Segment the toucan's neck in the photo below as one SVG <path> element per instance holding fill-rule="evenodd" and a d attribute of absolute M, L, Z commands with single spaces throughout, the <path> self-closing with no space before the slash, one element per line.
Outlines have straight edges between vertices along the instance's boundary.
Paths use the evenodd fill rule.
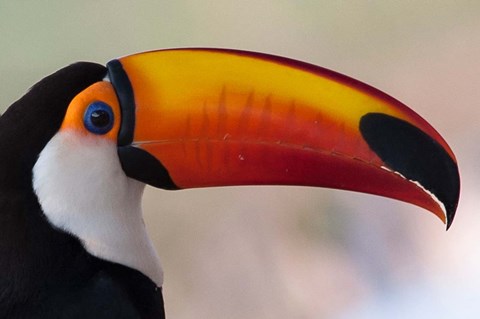
<path fill-rule="evenodd" d="M 142 217 L 141 200 L 145 184 L 127 177 L 122 169 L 117 152 L 117 145 L 111 141 L 94 136 L 88 137 L 71 130 L 61 130 L 49 141 L 38 157 L 33 170 L 33 186 L 47 220 L 54 226 L 78 238 L 86 250 L 94 256 L 138 270 L 147 276 L 160 287 L 163 282 L 163 274 L 158 256 L 148 236 Z"/>
<path fill-rule="evenodd" d="M 30 275 L 36 276 L 50 267 L 53 260 L 62 261 L 62 256 L 76 255 L 82 250 L 78 240 L 54 229 L 47 221 L 42 212 L 32 186 L 32 170 L 39 154 L 61 125 L 67 108 L 72 98 L 87 87 L 103 78 L 107 72 L 104 66 L 91 63 L 77 63 L 60 70 L 37 83 L 22 97 L 8 108 L 0 118 L 0 267 L 0 284 L 7 280 L 28 281 Z"/>
<path fill-rule="evenodd" d="M 83 318 L 110 318 L 109 313 L 125 316 L 134 309 L 143 318 L 164 318 L 162 293 L 155 283 L 139 272 L 127 267 L 97 258 L 86 251 L 78 239 L 52 227 L 43 214 L 33 192 L 12 191 L 7 193 L 0 191 L 0 318 L 71 318 L 68 313 L 77 309 Z M 101 312 L 106 305 L 110 311 L 106 314 Z"/>
<path fill-rule="evenodd" d="M 67 108 L 71 100 L 81 91 L 90 85 L 102 79 L 106 73 L 105 67 L 91 63 L 77 63 L 58 71 L 37 83 L 22 97 L 10 106 L 0 118 L 0 265 L 0 281 L 8 277 L 9 271 L 20 274 L 23 268 L 34 267 L 34 272 L 28 272 L 25 268 L 25 278 L 31 273 L 39 273 L 43 268 L 47 268 L 52 260 L 56 259 L 61 261 L 61 255 L 78 253 L 79 241 L 54 229 L 47 221 L 43 214 L 32 185 L 32 170 L 40 152 L 60 127 Z M 64 88 L 59 90 L 55 88 Z"/>
<path fill-rule="evenodd" d="M 43 215 L 35 195 L 32 191 L 15 189 L 7 191 L 0 190 L 0 274 L 0 288 L 1 293 L 0 304 L 5 302 L 4 298 L 26 298 L 42 289 L 48 283 L 69 276 L 67 265 L 75 265 L 75 271 L 79 273 L 85 272 L 89 266 L 85 250 L 81 246 L 78 240 L 71 236 L 54 229 L 47 221 Z"/>
<path fill-rule="evenodd" d="M 42 212 L 41 207 L 33 190 L 32 179 L 32 170 L 39 153 L 50 137 L 60 125 L 60 119 L 49 126 L 41 116 L 38 122 L 34 121 L 35 116 L 41 115 L 41 110 L 28 111 L 28 104 L 35 101 L 35 88 L 11 106 L 0 118 L 0 176 L 0 292 L 0 306 L 6 305 L 5 298 L 12 299 L 26 298 L 40 288 L 56 274 L 62 276 L 64 266 L 72 260 L 83 260 L 77 256 L 84 256 L 85 252 L 78 240 L 71 236 L 55 229 L 47 220 Z M 79 263 L 79 271 L 82 271 L 82 263 Z"/>

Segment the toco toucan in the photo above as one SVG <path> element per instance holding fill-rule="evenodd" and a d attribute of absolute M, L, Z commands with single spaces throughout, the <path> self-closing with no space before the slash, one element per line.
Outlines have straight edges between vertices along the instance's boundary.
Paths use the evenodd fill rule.
<path fill-rule="evenodd" d="M 145 184 L 170 190 L 200 187 L 262 184 L 320 186 L 375 194 L 415 204 L 432 212 L 450 227 L 457 207 L 460 185 L 456 159 L 446 142 L 425 120 L 399 101 L 366 84 L 324 68 L 282 57 L 236 50 L 194 48 L 163 50 L 141 53 L 113 60 L 105 66 L 84 62 L 72 64 L 41 80 L 0 117 L 0 318 L 165 318 L 162 291 L 163 274 L 157 254 L 146 232 L 142 217 L 141 199 Z"/>

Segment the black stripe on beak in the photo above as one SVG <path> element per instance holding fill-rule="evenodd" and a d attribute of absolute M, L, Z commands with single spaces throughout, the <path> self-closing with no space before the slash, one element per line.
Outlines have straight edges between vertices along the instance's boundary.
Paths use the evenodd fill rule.
<path fill-rule="evenodd" d="M 117 60 L 111 60 L 107 65 L 109 78 L 115 90 L 120 105 L 122 120 L 118 137 L 118 145 L 121 146 L 129 145 L 132 143 L 135 124 L 135 103 L 133 91 L 130 81 L 121 63 Z"/>

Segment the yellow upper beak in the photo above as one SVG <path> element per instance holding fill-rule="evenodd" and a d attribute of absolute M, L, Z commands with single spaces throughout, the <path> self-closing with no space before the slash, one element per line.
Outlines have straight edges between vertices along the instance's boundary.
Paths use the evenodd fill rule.
<path fill-rule="evenodd" d="M 121 147 L 140 149 L 153 156 L 169 177 L 171 185 L 161 185 L 164 182 L 146 181 L 156 186 L 175 188 L 254 184 L 289 184 L 330 187 L 360 191 L 395 198 L 421 206 L 433 212 L 449 225 L 453 218 L 459 195 L 459 178 L 455 157 L 445 141 L 425 120 L 397 100 L 361 82 L 316 66 L 284 58 L 250 52 L 213 49 L 184 49 L 147 52 L 122 58 L 109 63 L 109 76 L 116 90 L 122 109 L 122 124 L 118 141 Z"/>

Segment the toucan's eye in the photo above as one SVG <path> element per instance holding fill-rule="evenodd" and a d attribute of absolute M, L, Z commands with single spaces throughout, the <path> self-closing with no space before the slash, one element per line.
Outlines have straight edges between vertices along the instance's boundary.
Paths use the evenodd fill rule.
<path fill-rule="evenodd" d="M 103 102 L 97 101 L 92 103 L 88 106 L 86 111 L 84 115 L 84 124 L 87 129 L 92 133 L 102 135 L 108 133 L 112 129 L 114 122 L 114 115 L 111 107 Z"/>

